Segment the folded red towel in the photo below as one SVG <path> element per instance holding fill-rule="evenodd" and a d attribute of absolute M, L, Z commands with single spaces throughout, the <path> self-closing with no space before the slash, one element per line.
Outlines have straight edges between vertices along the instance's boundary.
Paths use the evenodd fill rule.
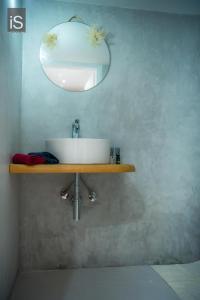
<path fill-rule="evenodd" d="M 44 158 L 40 156 L 32 155 L 30 155 L 18 153 L 14 155 L 12 159 L 12 162 L 16 164 L 24 164 L 29 165 L 44 164 L 46 162 L 45 158 Z"/>

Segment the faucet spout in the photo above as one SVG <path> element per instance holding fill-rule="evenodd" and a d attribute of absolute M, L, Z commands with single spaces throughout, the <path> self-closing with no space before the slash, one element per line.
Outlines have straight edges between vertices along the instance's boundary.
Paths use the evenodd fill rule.
<path fill-rule="evenodd" d="M 79 119 L 75 119 L 75 120 L 72 124 L 72 138 L 79 138 L 80 136 L 80 123 Z"/>

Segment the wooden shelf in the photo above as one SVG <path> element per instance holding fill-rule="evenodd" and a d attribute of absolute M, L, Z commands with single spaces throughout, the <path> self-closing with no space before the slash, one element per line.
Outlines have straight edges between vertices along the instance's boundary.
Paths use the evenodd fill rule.
<path fill-rule="evenodd" d="M 67 164 L 47 165 L 49 164 L 39 165 L 29 166 L 21 164 L 10 164 L 9 167 L 9 173 L 34 174 L 56 173 L 118 173 L 131 172 L 135 172 L 135 166 L 130 164 L 100 164 L 94 165 L 86 164 L 88 165 L 76 164 Z"/>

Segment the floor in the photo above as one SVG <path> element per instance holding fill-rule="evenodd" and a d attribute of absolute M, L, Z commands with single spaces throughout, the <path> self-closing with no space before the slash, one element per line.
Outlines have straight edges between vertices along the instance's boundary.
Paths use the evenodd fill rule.
<path fill-rule="evenodd" d="M 200 300 L 200 261 L 192 264 L 160 266 L 139 266 L 112 268 L 101 268 L 69 270 L 41 271 L 35 271 L 22 273 L 18 278 L 11 299 L 12 300 L 85 300 L 145 300 Z"/>
<path fill-rule="evenodd" d="M 153 266 L 152 268 L 167 282 L 170 287 L 174 290 L 181 300 L 200 300 L 200 261 L 197 262 L 188 264 L 159 266 Z"/>

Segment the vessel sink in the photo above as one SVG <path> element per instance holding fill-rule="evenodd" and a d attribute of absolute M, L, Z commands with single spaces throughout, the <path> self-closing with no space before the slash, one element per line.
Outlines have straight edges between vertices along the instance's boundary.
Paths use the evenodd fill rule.
<path fill-rule="evenodd" d="M 105 164 L 109 163 L 110 153 L 110 143 L 108 139 L 104 139 L 82 138 L 59 138 L 57 139 L 50 139 L 46 140 L 46 150 L 56 156 L 62 164 Z"/>

